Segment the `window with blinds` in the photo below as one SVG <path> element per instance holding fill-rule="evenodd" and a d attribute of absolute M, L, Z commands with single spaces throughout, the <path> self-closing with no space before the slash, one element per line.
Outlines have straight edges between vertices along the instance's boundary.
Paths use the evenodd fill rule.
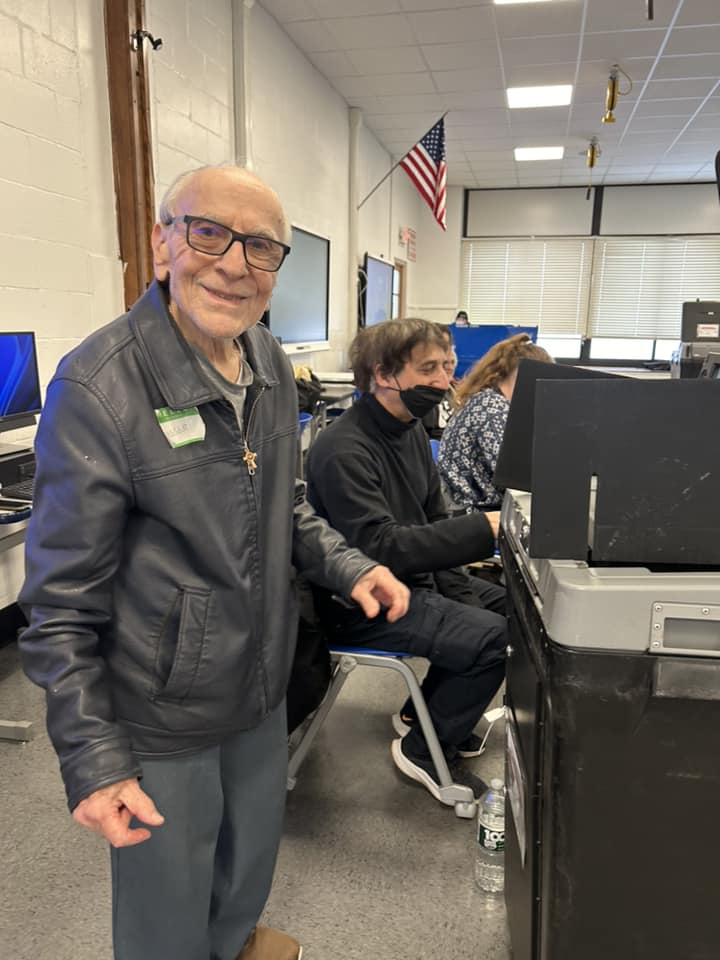
<path fill-rule="evenodd" d="M 588 335 L 594 337 L 679 338 L 683 302 L 696 299 L 707 300 L 720 300 L 720 236 L 694 237 L 647 237 L 597 238 L 595 244 Z"/>
<path fill-rule="evenodd" d="M 463 242 L 461 300 L 474 323 L 537 324 L 541 333 L 569 335 L 584 333 L 587 325 L 587 312 L 592 261 L 593 241 L 588 238 L 550 238 L 545 240 L 515 239 L 467 240 Z"/>
<path fill-rule="evenodd" d="M 580 335 L 599 338 L 667 338 L 677 341 L 684 300 L 720 300 L 720 236 L 669 237 L 623 237 L 467 240 L 463 242 L 461 291 L 463 303 L 474 323 L 538 324 L 540 335 Z"/>

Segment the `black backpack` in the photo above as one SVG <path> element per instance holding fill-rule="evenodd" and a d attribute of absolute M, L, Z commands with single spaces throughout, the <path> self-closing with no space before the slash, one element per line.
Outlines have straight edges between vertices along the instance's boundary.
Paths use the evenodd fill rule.
<path fill-rule="evenodd" d="M 330 682 L 332 670 L 327 637 L 315 613 L 310 585 L 299 577 L 297 585 L 300 607 L 296 649 L 287 692 L 287 712 L 288 734 L 298 727 L 321 703 Z"/>

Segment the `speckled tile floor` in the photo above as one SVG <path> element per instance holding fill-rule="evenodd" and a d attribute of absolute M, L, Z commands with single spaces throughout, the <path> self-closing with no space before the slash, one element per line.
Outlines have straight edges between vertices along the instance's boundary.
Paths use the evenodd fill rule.
<path fill-rule="evenodd" d="M 503 900 L 486 897 L 473 886 L 474 822 L 461 820 L 396 771 L 388 752 L 394 735 L 389 718 L 404 698 L 401 680 L 389 671 L 358 669 L 349 679 L 306 760 L 294 790 L 288 796 L 286 828 L 265 921 L 294 934 L 304 943 L 306 960 L 506 960 L 510 957 Z M 111 960 L 109 869 L 104 841 L 74 825 L 67 811 L 54 755 L 43 728 L 43 694 L 21 676 L 14 647 L 0 648 L 0 717 L 36 721 L 37 738 L 26 745 L 0 741 L 0 955 L 9 960 Z M 487 754 L 471 763 L 484 780 L 503 773 L 503 735 L 499 723 L 491 734 Z"/>

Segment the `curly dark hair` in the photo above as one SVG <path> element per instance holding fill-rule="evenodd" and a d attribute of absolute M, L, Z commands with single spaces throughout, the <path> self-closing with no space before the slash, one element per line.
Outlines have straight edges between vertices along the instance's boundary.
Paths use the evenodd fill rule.
<path fill-rule="evenodd" d="M 405 318 L 396 320 L 390 320 L 361 330 L 354 339 L 349 348 L 349 359 L 357 388 L 362 392 L 369 392 L 376 369 L 379 367 L 384 376 L 391 376 L 399 373 L 410 357 L 412 351 L 417 345 L 436 346 L 448 351 L 451 341 L 449 332 L 444 325 L 418 318 Z"/>

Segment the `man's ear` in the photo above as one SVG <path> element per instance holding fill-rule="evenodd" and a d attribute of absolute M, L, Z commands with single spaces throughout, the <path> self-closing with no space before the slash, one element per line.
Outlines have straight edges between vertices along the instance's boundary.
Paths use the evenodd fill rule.
<path fill-rule="evenodd" d="M 153 253 L 154 271 L 155 276 L 158 281 L 163 282 L 167 280 L 169 276 L 169 270 L 170 256 L 166 233 L 166 229 L 161 223 L 155 223 L 151 236 L 151 244 Z"/>
<path fill-rule="evenodd" d="M 376 385 L 383 388 L 396 386 L 391 381 L 381 364 L 377 364 L 373 370 L 373 380 Z"/>

